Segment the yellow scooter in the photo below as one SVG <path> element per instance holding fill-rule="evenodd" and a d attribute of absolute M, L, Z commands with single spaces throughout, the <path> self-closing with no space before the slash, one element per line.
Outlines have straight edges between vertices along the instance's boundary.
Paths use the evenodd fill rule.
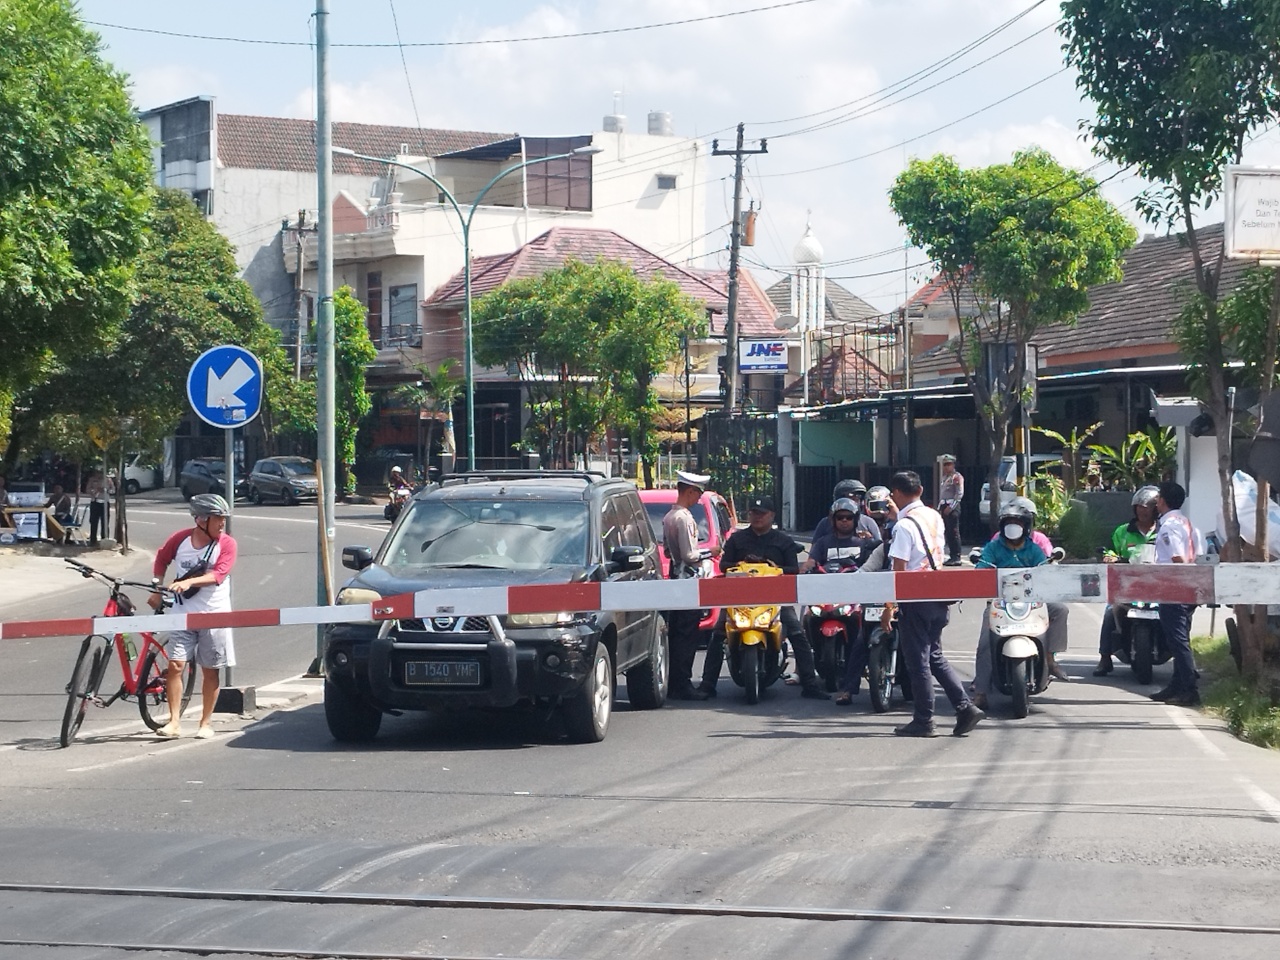
<path fill-rule="evenodd" d="M 726 653 L 730 674 L 735 683 L 744 688 L 747 702 L 754 705 L 759 702 L 761 690 L 773 684 L 783 673 L 784 661 L 782 650 L 783 631 L 780 619 L 781 606 L 773 605 L 733 606 L 727 608 L 725 621 Z M 724 571 L 727 577 L 766 577 L 782 575 L 782 570 L 771 563 L 742 562 Z"/>

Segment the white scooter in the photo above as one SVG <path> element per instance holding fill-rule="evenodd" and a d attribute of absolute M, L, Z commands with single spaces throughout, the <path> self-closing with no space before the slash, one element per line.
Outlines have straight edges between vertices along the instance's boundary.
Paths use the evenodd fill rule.
<path fill-rule="evenodd" d="M 1048 606 L 1038 602 L 993 600 L 988 603 L 986 614 L 991 640 L 992 678 L 995 687 L 1011 698 L 1015 717 L 1024 718 L 1029 714 L 1029 696 L 1043 692 L 1052 680 L 1046 648 L 1046 639 L 1049 627 Z M 1051 562 L 1056 562 L 1064 555 L 1060 548 L 1053 551 Z M 976 550 L 969 558 L 975 563 L 981 552 Z"/>

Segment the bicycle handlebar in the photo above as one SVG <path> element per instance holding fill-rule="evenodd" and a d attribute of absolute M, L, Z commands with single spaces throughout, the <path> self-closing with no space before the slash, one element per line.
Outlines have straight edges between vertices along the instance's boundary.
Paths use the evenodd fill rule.
<path fill-rule="evenodd" d="M 115 590 L 125 587 L 133 587 L 161 594 L 166 600 L 165 606 L 171 606 L 178 596 L 177 592 L 165 586 L 156 577 L 149 583 L 127 580 L 112 576 L 71 558 L 64 558 L 64 562 L 80 572 L 85 579 L 96 579 Z"/>

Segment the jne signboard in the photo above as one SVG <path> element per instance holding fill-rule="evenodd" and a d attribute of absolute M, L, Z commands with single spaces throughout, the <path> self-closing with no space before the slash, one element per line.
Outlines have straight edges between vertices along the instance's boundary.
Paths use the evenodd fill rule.
<path fill-rule="evenodd" d="M 771 340 L 739 340 L 739 371 L 744 372 L 786 371 L 788 367 L 787 342 L 784 338 Z"/>

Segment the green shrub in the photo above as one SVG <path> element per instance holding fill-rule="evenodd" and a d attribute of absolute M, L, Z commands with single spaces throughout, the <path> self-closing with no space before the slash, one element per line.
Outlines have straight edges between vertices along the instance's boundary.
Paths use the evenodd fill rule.
<path fill-rule="evenodd" d="M 1226 637 L 1193 637 L 1192 645 L 1196 655 L 1198 667 L 1205 676 L 1202 695 L 1208 713 L 1223 718 L 1231 733 L 1244 741 L 1263 747 L 1280 748 L 1280 707 L 1273 706 L 1269 700 L 1246 686 L 1239 674 L 1229 652 Z"/>
<path fill-rule="evenodd" d="M 1106 545 L 1110 532 L 1100 520 L 1090 512 L 1086 506 L 1074 501 L 1058 521 L 1058 541 L 1070 558 L 1085 560 L 1096 560 L 1098 548 Z"/>
<path fill-rule="evenodd" d="M 1037 509 L 1037 528 L 1052 538 L 1058 535 L 1060 522 L 1070 506 L 1070 497 L 1062 479 L 1047 472 L 1035 473 L 1031 498 Z"/>

